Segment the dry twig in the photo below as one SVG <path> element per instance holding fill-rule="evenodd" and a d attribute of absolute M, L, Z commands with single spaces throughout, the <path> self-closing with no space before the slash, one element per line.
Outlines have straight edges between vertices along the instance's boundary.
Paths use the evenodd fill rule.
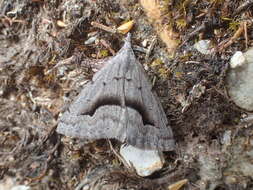
<path fill-rule="evenodd" d="M 241 5 L 234 11 L 233 16 L 237 15 L 248 9 L 253 6 L 253 0 L 246 0 L 246 2 L 245 2 Z"/>
<path fill-rule="evenodd" d="M 234 43 L 243 33 L 245 28 L 244 23 L 245 22 L 242 22 L 239 27 L 238 29 L 232 37 L 228 40 L 226 40 L 222 42 L 218 45 L 218 49 L 219 51 L 223 51 L 228 47 Z"/>
<path fill-rule="evenodd" d="M 103 30 L 111 33 L 116 33 L 117 30 L 114 28 L 112 28 L 110 27 L 97 22 L 91 22 L 91 24 L 92 26 Z"/>
<path fill-rule="evenodd" d="M 108 43 L 110 42 L 105 41 L 107 40 L 101 39 L 100 42 L 104 47 L 108 49 L 113 56 L 116 55 L 116 52 L 112 49 L 110 44 Z"/>

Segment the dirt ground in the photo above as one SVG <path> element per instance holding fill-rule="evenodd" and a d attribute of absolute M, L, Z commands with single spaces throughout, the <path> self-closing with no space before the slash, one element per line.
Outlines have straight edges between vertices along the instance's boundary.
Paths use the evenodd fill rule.
<path fill-rule="evenodd" d="M 85 184 L 89 184 L 90 189 L 168 189 L 169 185 L 183 179 L 188 179 L 188 183 L 181 189 L 193 189 L 228 190 L 253 189 L 253 132 L 251 123 L 240 123 L 241 118 L 247 116 L 247 113 L 235 106 L 227 95 L 225 79 L 230 57 L 236 51 L 244 51 L 253 46 L 252 13 L 253 1 L 231 0 L 162 0 L 158 1 L 142 0 L 121 0 L 0 0 L 0 189 L 9 189 L 20 184 L 28 186 L 32 189 L 81 189 Z M 146 70 L 154 89 L 158 95 L 172 127 L 177 145 L 175 151 L 164 153 L 166 161 L 164 168 L 147 178 L 141 178 L 132 171 L 127 170 L 112 150 L 108 142 L 104 139 L 94 142 L 86 142 L 61 136 L 55 132 L 58 116 L 81 90 L 83 85 L 92 78 L 93 74 L 103 65 L 103 61 L 117 52 L 124 42 L 125 34 L 106 30 L 91 23 L 96 22 L 113 29 L 130 20 L 134 20 L 134 26 L 130 29 L 135 54 Z M 205 56 L 192 47 L 200 39 L 209 39 L 212 43 L 213 52 Z M 113 148 L 118 151 L 120 143 L 112 140 Z"/>

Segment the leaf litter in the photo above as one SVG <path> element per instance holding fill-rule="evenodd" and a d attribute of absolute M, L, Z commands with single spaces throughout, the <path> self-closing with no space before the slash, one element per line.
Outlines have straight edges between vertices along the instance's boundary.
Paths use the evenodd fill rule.
<path fill-rule="evenodd" d="M 186 0 L 176 1 L 172 0 L 164 1 L 113 1 L 97 0 L 72 1 L 62 0 L 58 1 L 2 0 L 0 4 L 0 140 L 0 182 L 2 186 L 8 181 L 12 180 L 13 184 L 29 186 L 33 189 L 73 189 L 79 186 L 92 171 L 94 175 L 99 175 L 99 168 L 105 166 L 101 179 L 93 183 L 88 181 L 90 188 L 100 187 L 110 189 L 168 189 L 170 185 L 186 178 L 189 182 L 180 189 L 252 189 L 253 183 L 251 166 L 252 154 L 252 123 L 239 123 L 242 116 L 248 114 L 235 106 L 226 93 L 224 81 L 230 57 L 237 51 L 243 51 L 252 46 L 252 1 L 209 0 L 191 1 Z M 135 23 L 131 31 L 133 37 L 132 42 L 140 51 L 135 51 L 136 56 L 144 66 L 153 84 L 153 90 L 157 92 L 174 132 L 178 148 L 173 152 L 165 152 L 165 168 L 148 178 L 142 178 L 127 170 L 112 152 L 106 140 L 100 140 L 96 142 L 86 142 L 77 139 L 61 138 L 55 132 L 58 116 L 68 105 L 92 77 L 94 73 L 102 67 L 104 60 L 113 55 L 113 51 L 117 52 L 123 43 L 124 35 L 109 32 L 91 25 L 92 21 L 113 28 L 133 19 Z M 214 50 L 211 55 L 203 55 L 194 50 L 193 46 L 198 40 L 211 40 Z M 155 35 L 158 42 L 148 51 L 141 45 L 144 40 L 149 48 Z M 85 44 L 89 34 L 97 34 L 94 43 Z M 221 144 L 224 134 L 230 134 L 230 144 Z M 197 95 L 193 95 L 193 88 L 206 88 Z M 111 141 L 115 150 L 119 151 L 119 142 Z M 182 114 L 183 104 L 187 100 L 187 108 Z M 158 65 L 151 65 L 157 60 Z M 107 43 L 96 43 L 103 40 Z"/>

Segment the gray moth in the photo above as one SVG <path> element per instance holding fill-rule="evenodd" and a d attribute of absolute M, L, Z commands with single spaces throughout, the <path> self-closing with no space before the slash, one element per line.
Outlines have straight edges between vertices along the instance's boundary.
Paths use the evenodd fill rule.
<path fill-rule="evenodd" d="M 152 92 L 152 87 L 141 64 L 136 59 L 133 51 L 131 47 L 130 34 L 126 38 L 124 45 L 119 52 L 106 63 L 104 67 L 95 74 L 90 82 L 85 85 L 83 89 L 66 111 L 62 115 L 58 121 L 57 133 L 72 137 L 92 140 L 112 138 L 124 142 L 141 149 L 157 149 L 163 151 L 169 151 L 174 149 L 174 140 L 172 131 L 168 123 L 167 118 L 156 94 Z"/>

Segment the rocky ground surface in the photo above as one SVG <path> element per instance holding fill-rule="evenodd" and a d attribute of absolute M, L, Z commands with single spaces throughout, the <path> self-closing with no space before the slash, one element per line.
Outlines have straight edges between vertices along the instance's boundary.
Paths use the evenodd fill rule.
<path fill-rule="evenodd" d="M 238 190 L 243 189 L 253 189 L 253 152 L 252 125 L 247 119 L 241 122 L 241 118 L 246 118 L 249 113 L 235 105 L 227 93 L 226 78 L 230 68 L 229 60 L 236 51 L 245 51 L 253 45 L 252 15 L 253 2 L 240 0 L 162 0 L 158 1 L 144 0 L 137 1 L 113 0 L 0 0 L 0 189 L 11 189 L 17 187 L 21 189 L 157 189 L 168 189 L 169 186 L 183 179 L 189 180 L 182 189 Z M 119 152 L 120 142 L 103 140 L 92 142 L 86 142 L 61 136 L 55 132 L 58 116 L 81 90 L 83 85 L 92 78 L 93 74 L 102 67 L 102 61 L 114 55 L 122 45 L 128 28 L 132 34 L 132 42 L 136 56 L 147 72 L 154 89 L 158 95 L 172 127 L 177 145 L 174 152 L 164 152 L 165 166 L 151 176 L 143 178 L 135 174 L 133 170 L 127 169 L 115 153 Z M 123 25 L 123 29 L 118 26 L 133 20 L 135 25 L 131 28 L 130 24 Z"/>

